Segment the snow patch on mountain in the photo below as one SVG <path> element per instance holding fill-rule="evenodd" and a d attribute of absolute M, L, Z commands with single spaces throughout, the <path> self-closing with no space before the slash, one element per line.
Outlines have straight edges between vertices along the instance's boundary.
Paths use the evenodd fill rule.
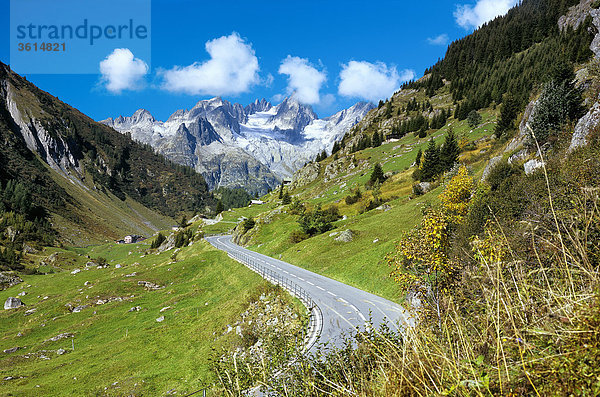
<path fill-rule="evenodd" d="M 129 117 L 121 116 L 100 121 L 118 131 L 131 134 L 132 138 L 140 142 L 149 144 L 175 162 L 191 166 L 204 175 L 211 188 L 222 186 L 238 186 L 262 193 L 273 187 L 283 178 L 290 177 L 307 162 L 311 161 L 323 150 L 330 152 L 334 142 L 340 140 L 349 129 L 366 115 L 374 106 L 370 103 L 360 102 L 327 118 L 319 119 L 310 106 L 303 105 L 291 96 L 276 106 L 263 99 L 243 107 L 217 97 L 209 100 L 199 101 L 191 110 L 177 110 L 164 122 L 157 120 L 147 111 L 142 108 Z"/>

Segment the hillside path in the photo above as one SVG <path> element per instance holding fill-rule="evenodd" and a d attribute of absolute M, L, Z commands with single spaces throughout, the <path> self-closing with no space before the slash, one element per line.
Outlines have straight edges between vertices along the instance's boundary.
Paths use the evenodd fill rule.
<path fill-rule="evenodd" d="M 339 346 L 343 343 L 342 336 L 355 332 L 356 328 L 365 329 L 370 319 L 373 326 L 377 327 L 385 322 L 393 329 L 401 330 L 405 325 L 413 325 L 413 320 L 405 309 L 398 304 L 375 295 L 296 266 L 244 248 L 234 243 L 231 236 L 213 236 L 205 239 L 215 247 L 226 252 L 233 258 L 254 270 L 268 280 L 276 280 L 288 290 L 301 299 L 311 312 L 311 325 L 307 347 L 312 348 L 316 339 L 320 334 L 320 342 L 329 342 L 329 345 Z M 309 307 L 316 304 L 317 308 Z"/>

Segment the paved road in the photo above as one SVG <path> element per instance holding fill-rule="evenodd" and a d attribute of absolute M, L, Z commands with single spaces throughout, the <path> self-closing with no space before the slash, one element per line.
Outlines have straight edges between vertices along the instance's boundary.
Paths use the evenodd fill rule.
<path fill-rule="evenodd" d="M 233 243 L 231 236 L 215 236 L 206 238 L 207 241 L 217 248 L 227 252 L 230 256 L 261 265 L 280 276 L 287 279 L 301 287 L 318 307 L 322 315 L 322 324 L 316 325 L 320 332 L 320 340 L 340 347 L 342 341 L 341 335 L 354 332 L 357 326 L 364 329 L 370 317 L 375 328 L 385 321 L 391 326 L 399 330 L 405 325 L 414 323 L 402 306 L 380 297 L 285 262 L 248 250 Z"/>

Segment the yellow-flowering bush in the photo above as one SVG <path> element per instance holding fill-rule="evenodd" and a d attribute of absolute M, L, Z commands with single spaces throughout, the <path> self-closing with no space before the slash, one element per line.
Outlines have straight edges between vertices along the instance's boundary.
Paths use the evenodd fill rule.
<path fill-rule="evenodd" d="M 393 269 L 392 275 L 403 291 L 416 293 L 419 297 L 428 301 L 439 311 L 439 302 L 440 294 L 446 291 L 451 284 L 456 273 L 456 265 L 449 260 L 448 253 L 449 246 L 448 223 L 446 216 L 439 211 L 432 210 L 426 214 L 420 226 L 407 234 L 396 244 L 396 250 L 387 256 L 387 262 Z"/>
<path fill-rule="evenodd" d="M 431 303 L 430 308 L 435 308 L 439 317 L 440 307 L 440 299 L 448 290 L 454 281 L 457 271 L 457 265 L 449 258 L 450 240 L 450 225 L 461 223 L 467 213 L 474 186 L 473 180 L 469 175 L 466 166 L 461 166 L 456 175 L 450 181 L 440 197 L 442 203 L 441 210 L 432 210 L 427 213 L 419 226 L 404 236 L 396 245 L 396 250 L 387 256 L 387 262 L 393 268 L 392 275 L 403 291 L 416 293 L 421 298 Z"/>
<path fill-rule="evenodd" d="M 469 175 L 466 167 L 463 164 L 459 169 L 457 174 L 451 179 L 446 188 L 439 196 L 442 204 L 442 209 L 445 214 L 451 223 L 461 223 L 468 211 L 468 207 L 474 187 L 474 183 L 473 178 Z"/>

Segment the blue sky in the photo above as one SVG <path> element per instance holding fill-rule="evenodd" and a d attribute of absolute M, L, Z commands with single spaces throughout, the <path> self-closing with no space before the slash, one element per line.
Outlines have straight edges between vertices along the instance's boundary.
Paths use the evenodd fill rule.
<path fill-rule="evenodd" d="M 176 109 L 192 107 L 198 100 L 220 95 L 230 101 L 248 104 L 258 97 L 276 102 L 286 95 L 294 94 L 304 103 L 311 104 L 320 117 L 327 116 L 358 101 L 385 99 L 405 78 L 422 76 L 424 70 L 444 55 L 448 43 L 469 33 L 477 26 L 515 4 L 514 0 L 392 1 L 367 2 L 350 0 L 340 1 L 230 1 L 152 0 L 151 41 L 151 60 L 128 49 L 115 50 L 98 57 L 98 74 L 25 74 L 30 81 L 97 120 L 112 116 L 132 114 L 137 108 L 146 108 L 157 118 L 164 120 Z M 0 12 L 0 61 L 10 64 L 9 0 L 0 0 L 4 12 Z"/>

